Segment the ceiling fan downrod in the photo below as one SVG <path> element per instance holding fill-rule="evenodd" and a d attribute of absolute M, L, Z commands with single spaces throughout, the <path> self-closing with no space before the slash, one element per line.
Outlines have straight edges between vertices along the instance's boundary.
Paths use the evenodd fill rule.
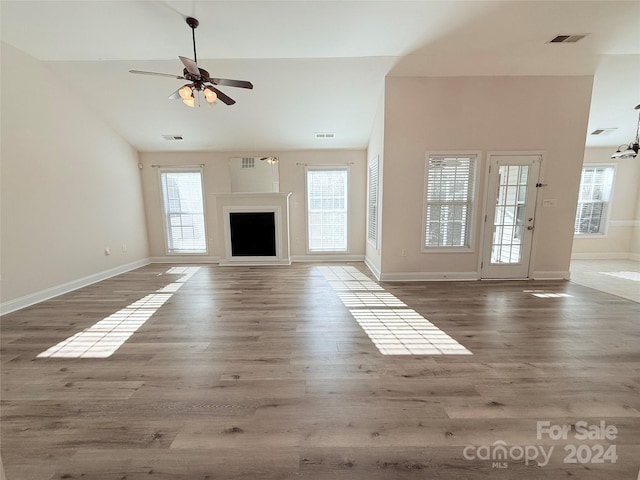
<path fill-rule="evenodd" d="M 194 53 L 194 62 L 198 63 L 197 62 L 196 46 L 195 35 L 195 30 L 198 26 L 200 22 L 196 19 L 192 17 L 186 17 L 186 22 L 188 25 L 192 30 L 192 37 Z"/>

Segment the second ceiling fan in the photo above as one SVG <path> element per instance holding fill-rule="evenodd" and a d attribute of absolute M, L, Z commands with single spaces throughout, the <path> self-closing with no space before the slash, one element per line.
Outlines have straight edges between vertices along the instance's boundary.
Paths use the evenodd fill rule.
<path fill-rule="evenodd" d="M 189 82 L 171 94 L 168 99 L 181 99 L 187 106 L 194 107 L 196 92 L 202 92 L 206 101 L 212 103 L 219 99 L 224 103 L 231 106 L 237 102 L 215 87 L 217 86 L 229 86 L 249 89 L 253 89 L 253 84 L 249 81 L 218 78 L 211 78 L 209 72 L 197 66 L 197 58 L 195 36 L 195 29 L 199 26 L 199 21 L 192 17 L 187 17 L 186 22 L 192 30 L 192 34 L 194 54 L 194 60 L 181 56 L 178 57 L 184 65 L 183 75 L 175 75 L 163 73 L 151 72 L 135 70 L 130 70 L 129 73 L 170 77 L 185 80 Z"/>

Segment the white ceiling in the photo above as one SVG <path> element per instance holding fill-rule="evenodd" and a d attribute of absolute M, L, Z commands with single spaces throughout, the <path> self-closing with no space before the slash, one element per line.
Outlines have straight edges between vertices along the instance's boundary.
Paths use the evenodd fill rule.
<path fill-rule="evenodd" d="M 633 107 L 640 103 L 640 2 L 596 1 L 410 1 L 254 1 L 0 1 L 1 40 L 43 61 L 69 88 L 68 94 L 77 94 L 139 151 L 188 150 L 258 151 L 327 148 L 365 148 L 386 75 L 432 76 L 465 75 L 595 75 L 589 129 L 617 127 L 613 133 L 599 138 L 585 134 L 588 146 L 616 146 L 633 140 L 638 116 Z M 180 80 L 129 74 L 130 69 L 182 74 L 178 55 L 193 57 L 191 33 L 183 18 L 194 15 L 201 22 L 196 32 L 198 63 L 215 77 L 251 80 L 254 90 L 220 87 L 238 102 L 232 106 L 220 104 L 191 109 L 166 97 L 184 83 Z M 547 44 L 552 37 L 566 33 L 588 33 L 586 38 L 577 44 Z M 163 134 L 183 134 L 185 141 L 169 143 L 162 138 Z M 315 140 L 314 132 L 335 132 L 335 140 Z"/>

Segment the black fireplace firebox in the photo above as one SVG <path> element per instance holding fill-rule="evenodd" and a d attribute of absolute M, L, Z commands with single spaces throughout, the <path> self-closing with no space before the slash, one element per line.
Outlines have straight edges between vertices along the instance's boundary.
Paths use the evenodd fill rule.
<path fill-rule="evenodd" d="M 232 256 L 276 257 L 276 250 L 275 212 L 230 212 L 230 226 L 231 246 Z"/>

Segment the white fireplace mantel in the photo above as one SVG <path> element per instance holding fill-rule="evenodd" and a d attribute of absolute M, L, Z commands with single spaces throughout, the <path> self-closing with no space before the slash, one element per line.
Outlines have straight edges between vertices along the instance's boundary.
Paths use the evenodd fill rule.
<path fill-rule="evenodd" d="M 222 193 L 214 194 L 216 201 L 217 227 L 217 245 L 219 245 L 220 261 L 220 266 L 241 265 L 287 265 L 291 263 L 290 253 L 289 214 L 289 202 L 290 192 L 258 192 L 254 193 Z M 276 255 L 268 257 L 233 256 L 231 246 L 230 214 L 237 212 L 273 212 L 275 221 Z"/>

